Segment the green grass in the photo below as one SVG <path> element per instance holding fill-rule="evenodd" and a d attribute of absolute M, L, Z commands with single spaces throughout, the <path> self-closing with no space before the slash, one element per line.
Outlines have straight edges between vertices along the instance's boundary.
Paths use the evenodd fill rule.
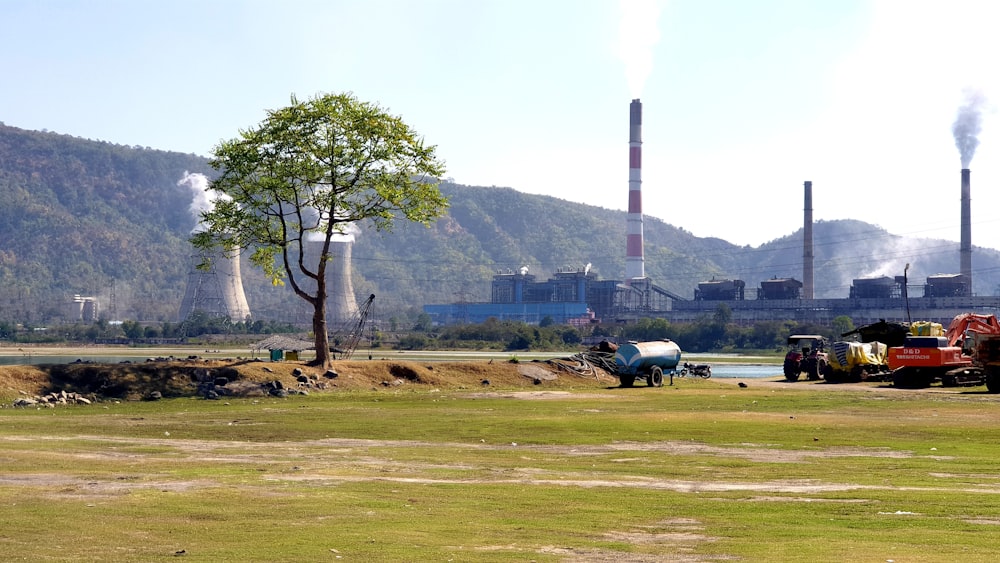
<path fill-rule="evenodd" d="M 866 392 L 837 387 L 740 388 L 710 381 L 690 381 L 671 388 L 590 390 L 533 400 L 455 390 L 340 392 L 305 397 L 105 403 L 84 407 L 0 411 L 0 550 L 35 560 L 86 561 L 155 561 L 185 549 L 185 559 L 200 561 L 559 561 L 571 560 L 918 561 L 979 561 L 993 558 L 999 522 L 1000 397 L 977 393 Z"/>

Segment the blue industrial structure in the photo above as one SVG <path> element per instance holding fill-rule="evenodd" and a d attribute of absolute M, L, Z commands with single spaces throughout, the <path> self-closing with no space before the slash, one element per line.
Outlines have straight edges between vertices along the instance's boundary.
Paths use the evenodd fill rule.
<path fill-rule="evenodd" d="M 681 298 L 655 285 L 647 278 L 633 279 L 627 284 L 617 280 L 599 280 L 588 265 L 581 270 L 565 269 L 557 272 L 547 280 L 539 281 L 524 267 L 518 272 L 497 272 L 492 281 L 491 301 L 487 303 L 426 304 L 423 308 L 436 324 L 480 323 L 490 318 L 501 320 L 514 320 L 535 324 L 547 317 L 560 324 L 583 324 L 619 318 L 623 315 L 654 314 L 668 311 L 672 300 Z"/>

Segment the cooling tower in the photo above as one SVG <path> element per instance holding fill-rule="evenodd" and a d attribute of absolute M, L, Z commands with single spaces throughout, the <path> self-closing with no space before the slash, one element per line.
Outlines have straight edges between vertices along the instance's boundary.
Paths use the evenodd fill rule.
<path fill-rule="evenodd" d="M 327 265 L 326 274 L 328 296 L 327 309 L 328 313 L 327 317 L 332 326 L 346 322 L 356 317 L 359 310 L 351 279 L 352 241 L 348 240 L 331 241 L 330 250 L 331 259 Z"/>
<path fill-rule="evenodd" d="M 251 314 L 246 298 L 241 277 L 239 252 L 231 253 L 220 251 L 210 255 L 210 266 L 208 270 L 197 269 L 197 265 L 203 262 L 207 255 L 195 255 L 178 319 L 183 322 L 195 311 L 201 311 L 212 317 L 227 317 L 234 322 L 244 322 Z"/>
<path fill-rule="evenodd" d="M 630 106 L 629 169 L 629 196 L 626 234 L 627 238 L 627 248 L 625 270 L 626 280 L 644 278 L 643 227 L 641 187 L 641 136 L 642 106 L 639 99 L 632 99 Z"/>
<path fill-rule="evenodd" d="M 961 170 L 961 228 L 960 251 L 960 272 L 964 277 L 968 296 L 972 296 L 972 254 L 971 231 L 971 188 L 970 171 L 967 167 Z"/>
<path fill-rule="evenodd" d="M 803 299 L 814 299 L 814 265 L 813 242 L 813 219 L 812 196 L 812 181 L 804 181 L 804 215 L 803 238 Z"/>

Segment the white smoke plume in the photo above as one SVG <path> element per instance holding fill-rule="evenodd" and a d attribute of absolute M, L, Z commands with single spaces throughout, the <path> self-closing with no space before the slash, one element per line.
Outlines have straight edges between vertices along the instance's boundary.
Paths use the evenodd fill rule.
<path fill-rule="evenodd" d="M 189 188 L 192 193 L 192 201 L 189 208 L 193 216 L 198 222 L 191 232 L 193 233 L 202 231 L 205 227 L 201 219 L 203 212 L 210 211 L 214 208 L 215 201 L 229 197 L 224 194 L 209 188 L 209 182 L 206 176 L 200 173 L 190 173 L 187 170 L 177 184 L 179 186 L 184 186 Z"/>
<path fill-rule="evenodd" d="M 658 23 L 661 3 L 657 0 L 620 0 L 622 15 L 619 31 L 619 55 L 625 66 L 626 77 L 632 98 L 639 98 L 645 83 L 652 71 L 653 63 L 653 49 L 660 38 Z"/>
<path fill-rule="evenodd" d="M 960 152 L 962 169 L 968 169 L 979 142 L 978 136 L 981 131 L 982 114 L 987 101 L 984 93 L 974 90 L 966 90 L 964 94 L 965 98 L 963 105 L 959 108 L 957 116 L 952 128 L 956 145 Z"/>
<path fill-rule="evenodd" d="M 337 242 L 354 242 L 357 236 L 362 232 L 354 223 L 339 223 L 340 231 L 333 234 L 331 240 Z M 322 224 L 319 211 L 313 208 L 309 208 L 304 210 L 306 221 Z M 310 230 L 306 235 L 306 240 L 312 242 L 321 241 L 325 239 L 325 233 L 321 230 Z"/>

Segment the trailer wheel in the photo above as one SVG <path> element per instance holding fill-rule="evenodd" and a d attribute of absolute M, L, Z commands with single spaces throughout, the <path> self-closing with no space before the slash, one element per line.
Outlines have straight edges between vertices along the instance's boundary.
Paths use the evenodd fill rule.
<path fill-rule="evenodd" d="M 633 386 L 635 379 L 635 375 L 619 375 L 620 383 L 620 387 L 624 387 L 628 388 Z"/>
<path fill-rule="evenodd" d="M 662 370 L 659 366 L 655 366 L 651 368 L 650 374 L 647 380 L 648 386 L 653 387 L 661 387 L 663 383 L 663 374 Z"/>

